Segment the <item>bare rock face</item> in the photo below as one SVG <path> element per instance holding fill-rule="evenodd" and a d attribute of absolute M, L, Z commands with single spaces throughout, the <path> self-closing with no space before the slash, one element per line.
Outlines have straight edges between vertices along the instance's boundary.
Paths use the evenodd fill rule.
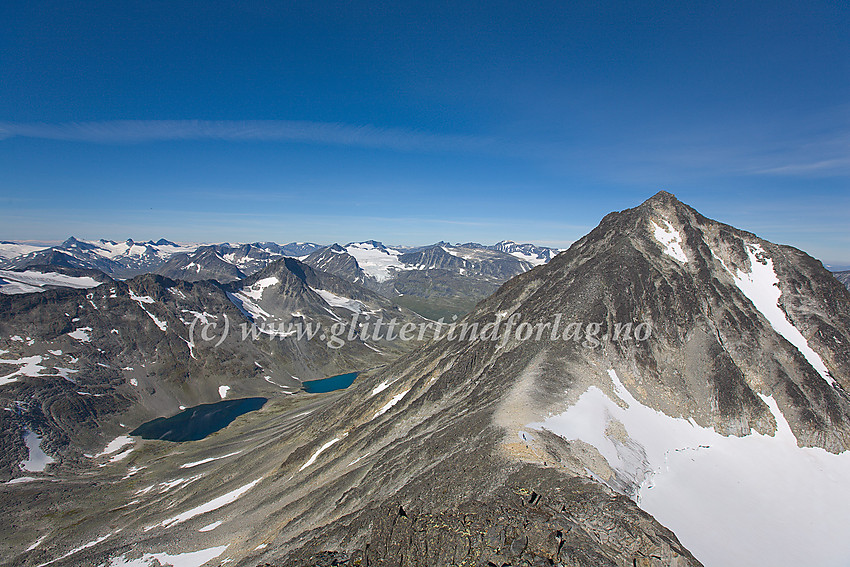
<path fill-rule="evenodd" d="M 593 483 L 578 479 L 541 479 L 536 471 L 521 471 L 509 478 L 505 488 L 485 499 L 468 501 L 454 508 L 413 511 L 398 501 L 391 501 L 350 518 L 343 519 L 321 537 L 326 541 L 348 542 L 353 534 L 366 529 L 370 534 L 363 547 L 347 551 L 331 551 L 312 545 L 287 558 L 285 563 L 267 563 L 268 566 L 289 565 L 385 565 L 389 566 L 472 565 L 573 565 L 579 567 L 634 565 L 673 565 L 681 567 L 701 565 L 678 542 L 672 533 L 654 523 L 651 517 L 635 509 L 629 500 L 606 493 Z"/>
<path fill-rule="evenodd" d="M 156 269 L 157 274 L 176 280 L 193 281 L 213 280 L 222 283 L 228 283 L 245 278 L 245 274 L 235 263 L 226 261 L 220 254 L 217 246 L 202 246 L 190 254 L 184 253 L 175 254 L 171 257 L 161 266 Z M 245 259 L 244 250 L 238 250 L 241 254 L 239 259 Z"/>

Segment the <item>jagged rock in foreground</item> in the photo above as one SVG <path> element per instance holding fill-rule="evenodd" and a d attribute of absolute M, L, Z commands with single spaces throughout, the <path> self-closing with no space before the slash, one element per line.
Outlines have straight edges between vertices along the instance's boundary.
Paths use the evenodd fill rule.
<path fill-rule="evenodd" d="M 346 551 L 329 551 L 326 545 L 309 545 L 288 557 L 285 562 L 266 566 L 361 565 L 569 565 L 579 567 L 592 567 L 628 565 L 695 565 L 699 564 L 668 529 L 661 527 L 624 497 L 610 494 L 589 481 L 576 478 L 566 479 L 528 467 L 509 476 L 501 489 L 483 498 L 467 500 L 451 508 L 407 510 L 401 500 L 391 500 L 349 518 L 343 518 L 321 535 L 322 541 L 337 540 Z M 369 537 L 356 547 L 357 538 L 352 535 L 368 531 Z"/>
<path fill-rule="evenodd" d="M 793 248 L 775 245 L 707 218 L 662 192 L 638 207 L 607 216 L 596 229 L 547 263 L 510 280 L 464 319 L 466 326 L 514 321 L 506 340 L 445 338 L 360 377 L 347 391 L 280 398 L 208 438 L 190 443 L 140 442 L 128 459 L 85 474 L 2 487 L 0 505 L 22 510 L 15 520 L 1 520 L 4 562 L 16 565 L 150 565 L 182 555 L 240 567 L 338 564 L 419 565 L 740 565 L 846 564 L 850 553 L 844 530 L 850 522 L 848 443 L 850 345 L 850 293 L 815 260 Z M 652 330 L 648 335 L 636 331 L 644 323 Z"/>

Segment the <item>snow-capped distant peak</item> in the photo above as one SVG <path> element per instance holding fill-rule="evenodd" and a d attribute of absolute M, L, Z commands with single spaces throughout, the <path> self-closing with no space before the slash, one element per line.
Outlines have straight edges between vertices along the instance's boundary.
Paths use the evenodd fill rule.
<path fill-rule="evenodd" d="M 5 259 L 9 259 L 45 249 L 45 246 L 38 246 L 6 241 L 0 242 L 0 258 Z"/>
<path fill-rule="evenodd" d="M 369 242 L 355 243 L 348 244 L 344 249 L 349 254 L 354 257 L 358 264 L 365 273 L 380 282 L 389 279 L 394 271 L 404 269 L 404 265 L 397 259 L 403 252 L 388 248 L 376 241 L 367 241 Z"/>

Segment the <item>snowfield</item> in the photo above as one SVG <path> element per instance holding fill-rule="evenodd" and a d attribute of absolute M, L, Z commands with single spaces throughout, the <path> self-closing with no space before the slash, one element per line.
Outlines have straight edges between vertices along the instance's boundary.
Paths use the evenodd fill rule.
<path fill-rule="evenodd" d="M 167 528 L 172 526 L 189 520 L 197 516 L 211 512 L 234 502 L 250 490 L 260 482 L 263 478 L 259 478 L 237 489 L 231 491 L 206 503 L 170 518 L 163 521 L 159 524 L 145 528 L 146 531 L 158 527 L 162 527 Z"/>
<path fill-rule="evenodd" d="M 580 440 L 593 446 L 621 478 L 633 480 L 639 488 L 635 498 L 639 506 L 675 532 L 683 544 L 708 567 L 765 565 L 790 567 L 799 565 L 838 566 L 850 564 L 850 542 L 845 534 L 850 518 L 850 451 L 836 455 L 819 448 L 798 447 L 796 439 L 773 397 L 761 396 L 777 422 L 777 432 L 771 436 L 752 432 L 744 437 L 728 437 L 684 419 L 670 417 L 637 401 L 612 369 L 609 373 L 617 400 L 613 400 L 592 385 L 568 411 L 528 426 L 533 429 L 546 429 L 568 440 Z M 616 432 L 625 430 L 627 438 Z"/>
<path fill-rule="evenodd" d="M 242 292 L 230 293 L 232 292 L 226 292 L 227 296 L 231 301 L 245 316 L 254 321 L 258 319 L 267 319 L 272 318 L 270 314 L 264 310 L 250 298 Z"/>
<path fill-rule="evenodd" d="M 12 373 L 4 376 L 0 376 L 0 386 L 17 381 L 17 376 L 28 376 L 32 377 L 41 376 L 40 372 L 46 368 L 40 364 L 44 357 L 37 355 L 34 356 L 11 360 L 0 359 L 0 363 L 7 364 L 19 364 L 23 365 L 19 369 Z"/>
<path fill-rule="evenodd" d="M 93 457 L 96 458 L 103 456 L 110 455 L 129 445 L 135 443 L 131 436 L 119 436 L 108 443 L 102 451 Z"/>
<path fill-rule="evenodd" d="M 391 398 L 389 401 L 376 412 L 372 419 L 374 419 L 384 414 L 385 413 L 405 397 L 410 390 L 406 390 Z"/>
<path fill-rule="evenodd" d="M 78 277 L 50 272 L 45 273 L 29 270 L 21 272 L 6 270 L 0 270 L 0 293 L 11 294 L 42 292 L 51 287 L 65 287 L 81 289 L 95 288 L 103 283 L 90 277 Z"/>
<path fill-rule="evenodd" d="M 360 301 L 347 298 L 336 295 L 329 291 L 309 288 L 316 293 L 331 307 L 340 307 L 350 311 L 353 313 L 362 313 L 366 306 Z"/>
<path fill-rule="evenodd" d="M 181 553 L 173 555 L 166 553 L 146 553 L 140 558 L 130 560 L 126 559 L 126 554 L 111 559 L 110 563 L 107 564 L 103 567 L 150 567 L 159 566 L 186 567 L 201 567 L 207 564 L 214 559 L 222 555 L 228 546 L 224 545 L 192 552 Z"/>
<path fill-rule="evenodd" d="M 321 453 L 336 443 L 341 439 L 339 438 L 335 438 L 321 446 L 300 468 L 299 473 L 305 469 L 314 463 Z"/>
<path fill-rule="evenodd" d="M 835 382 L 821 358 L 809 345 L 807 340 L 802 334 L 789 320 L 779 304 L 781 293 L 779 286 L 779 281 L 774 269 L 772 259 L 768 258 L 760 245 L 755 244 L 746 246 L 751 266 L 750 274 L 739 270 L 733 276 L 735 283 L 743 293 L 747 297 L 769 322 L 775 331 L 781 335 L 799 350 L 815 370 L 831 385 Z"/>
<path fill-rule="evenodd" d="M 361 269 L 368 275 L 374 278 L 380 283 L 390 278 L 395 270 L 402 270 L 407 269 L 405 265 L 401 263 L 398 259 L 402 252 L 388 248 L 379 248 L 368 242 L 361 243 L 352 243 L 347 245 L 345 249 L 350 255 L 354 257 Z"/>
<path fill-rule="evenodd" d="M 655 238 L 663 247 L 665 254 L 683 263 L 687 263 L 688 260 L 681 246 L 683 240 L 678 230 L 667 221 L 663 220 L 667 228 L 663 228 L 651 220 L 653 228 L 653 234 Z"/>
<path fill-rule="evenodd" d="M 4 242 L 0 242 L 0 258 L 6 259 L 10 259 L 27 254 L 48 248 L 48 246 L 40 246 L 16 243 L 17 242 Z"/>
<path fill-rule="evenodd" d="M 245 296 L 255 301 L 260 301 L 266 288 L 279 284 L 281 282 L 277 277 L 273 276 L 259 280 L 250 286 L 243 287 L 241 293 Z"/>

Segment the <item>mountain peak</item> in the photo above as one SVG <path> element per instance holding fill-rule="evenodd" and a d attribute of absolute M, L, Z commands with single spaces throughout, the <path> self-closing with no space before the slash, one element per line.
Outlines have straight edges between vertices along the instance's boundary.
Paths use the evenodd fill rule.
<path fill-rule="evenodd" d="M 646 201 L 649 202 L 679 202 L 675 195 L 669 192 L 664 190 L 660 190 Z"/>

